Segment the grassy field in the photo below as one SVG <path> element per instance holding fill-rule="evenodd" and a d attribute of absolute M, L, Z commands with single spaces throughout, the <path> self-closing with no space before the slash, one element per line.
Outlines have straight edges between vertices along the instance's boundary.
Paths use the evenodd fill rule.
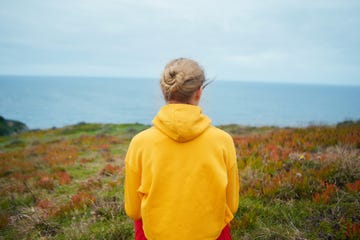
<path fill-rule="evenodd" d="M 61 128 L 29 132 L 0 138 L 0 239 L 133 239 L 132 221 L 126 217 L 123 207 L 124 159 L 129 142 L 134 135 L 147 127 L 139 124 L 84 124 Z M 234 125 L 220 126 L 232 135 L 237 149 L 241 189 L 239 209 L 231 225 L 233 239 L 360 239 L 360 122 L 339 124 L 335 126 L 310 126 L 305 128 L 245 127 Z"/>

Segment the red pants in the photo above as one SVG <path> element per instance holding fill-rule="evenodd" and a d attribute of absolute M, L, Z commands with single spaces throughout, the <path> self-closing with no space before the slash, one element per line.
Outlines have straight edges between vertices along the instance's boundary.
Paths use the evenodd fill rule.
<path fill-rule="evenodd" d="M 142 220 L 140 219 L 135 221 L 134 220 L 135 234 L 135 240 L 147 240 L 144 234 L 144 232 L 142 226 Z M 222 231 L 220 235 L 217 239 L 218 240 L 231 240 L 231 236 L 230 229 L 229 225 L 226 225 Z"/>

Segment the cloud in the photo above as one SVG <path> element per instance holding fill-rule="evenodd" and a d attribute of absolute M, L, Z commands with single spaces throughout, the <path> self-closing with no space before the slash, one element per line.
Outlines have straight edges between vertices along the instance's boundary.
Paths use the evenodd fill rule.
<path fill-rule="evenodd" d="M 278 52 L 271 50 L 273 51 L 268 51 L 250 54 L 251 55 L 233 55 L 225 57 L 225 59 L 229 62 L 233 64 L 241 64 L 254 67 L 262 67 L 267 66 L 271 64 L 282 64 L 288 60 L 289 58 L 288 53 L 284 52 L 276 51 Z"/>
<path fill-rule="evenodd" d="M 16 0 L 3 2 L 0 11 L 0 74 L 18 73 L 25 74 L 82 74 L 87 75 L 100 74 L 157 76 L 162 67 L 169 59 L 181 56 L 194 58 L 207 68 L 210 74 L 236 80 L 240 76 L 245 76 L 240 80 L 253 79 L 263 79 L 287 81 L 321 81 L 325 82 L 342 81 L 344 75 L 351 82 L 360 82 L 360 73 L 354 68 L 360 64 L 360 34 L 357 28 L 360 24 L 360 2 L 356 0 L 311 1 L 281 0 L 241 0 L 190 1 L 144 0 L 135 1 L 129 0 L 83 0 L 75 1 L 65 0 L 61 2 L 36 0 Z"/>

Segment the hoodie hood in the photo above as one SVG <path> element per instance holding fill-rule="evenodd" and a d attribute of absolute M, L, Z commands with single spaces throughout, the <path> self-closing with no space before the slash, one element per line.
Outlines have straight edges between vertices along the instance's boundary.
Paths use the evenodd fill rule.
<path fill-rule="evenodd" d="M 198 106 L 187 104 L 169 104 L 164 106 L 163 106 L 155 117 L 152 122 L 154 126 L 166 135 L 178 142 L 186 142 L 196 138 L 200 135 L 210 126 L 211 120 L 206 116 L 202 114 L 202 109 Z"/>

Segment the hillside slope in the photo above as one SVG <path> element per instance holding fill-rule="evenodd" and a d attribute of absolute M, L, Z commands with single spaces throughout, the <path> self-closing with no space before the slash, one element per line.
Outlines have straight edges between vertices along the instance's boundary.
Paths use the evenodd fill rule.
<path fill-rule="evenodd" d="M 134 135 L 148 126 L 138 124 L 80 124 L 57 129 L 35 131 L 0 137 L 0 239 L 133 239 L 132 221 L 124 214 L 123 203 L 124 159 L 129 142 Z M 221 127 L 233 135 L 235 145 L 237 150 L 241 189 L 239 209 L 231 225 L 233 239 L 359 239 L 360 213 L 360 123 L 349 123 L 336 126 L 312 126 L 305 128 L 276 128 L 272 127 L 254 128 L 231 125 Z"/>

